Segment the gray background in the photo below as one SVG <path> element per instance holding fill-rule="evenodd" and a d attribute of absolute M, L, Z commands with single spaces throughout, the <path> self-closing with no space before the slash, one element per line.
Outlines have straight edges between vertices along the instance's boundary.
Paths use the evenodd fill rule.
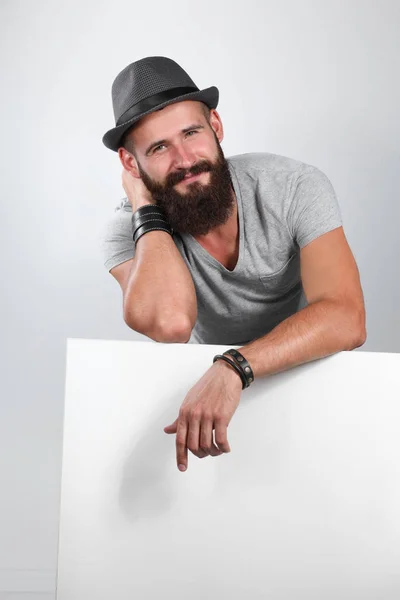
<path fill-rule="evenodd" d="M 2 297 L 0 441 L 0 598 L 37 600 L 55 598 L 66 350 L 66 338 L 149 340 L 127 328 L 122 319 L 122 296 L 118 285 L 103 267 L 99 242 L 104 224 L 124 194 L 121 184 L 121 166 L 117 155 L 104 147 L 100 138 L 113 124 L 111 85 L 116 74 L 132 61 L 151 55 L 168 55 L 183 66 L 201 89 L 215 84 L 221 90 L 218 110 L 226 130 L 222 146 L 226 155 L 258 151 L 278 153 L 315 165 L 328 175 L 337 193 L 343 214 L 345 231 L 359 266 L 366 303 L 368 340 L 360 351 L 400 352 L 400 320 L 396 301 L 400 291 L 397 232 L 400 214 L 398 191 L 400 120 L 399 52 L 400 4 L 395 1 L 298 1 L 226 3 L 220 0 L 137 3 L 119 0 L 108 2 L 83 0 L 60 3 L 3 1 L 0 8 L 1 80 L 1 215 Z"/>

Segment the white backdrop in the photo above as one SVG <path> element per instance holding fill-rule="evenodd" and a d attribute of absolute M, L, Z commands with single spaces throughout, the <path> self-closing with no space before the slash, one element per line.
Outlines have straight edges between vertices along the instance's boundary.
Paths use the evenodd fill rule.
<path fill-rule="evenodd" d="M 67 337 L 133 340 L 144 340 L 123 323 L 121 290 L 103 267 L 99 244 L 101 229 L 123 195 L 120 160 L 100 142 L 103 135 L 113 124 L 111 84 L 118 72 L 133 60 L 152 55 L 166 55 L 182 65 L 200 88 L 216 85 L 220 91 L 219 112 L 226 130 L 222 146 L 226 155 L 263 150 L 284 155 L 315 165 L 327 174 L 337 192 L 344 219 L 346 233 L 358 263 L 366 300 L 368 340 L 360 351 L 400 352 L 400 323 L 397 303 L 400 287 L 397 264 L 399 219 L 398 182 L 400 123 L 398 116 L 400 89 L 398 77 L 400 7 L 397 1 L 329 0 L 321 1 L 301 0 L 230 2 L 215 0 L 192 4 L 184 0 L 146 2 L 77 0 L 65 2 L 5 0 L 0 4 L 1 84 L 1 177 L 0 240 L 2 256 L 0 434 L 0 598 L 31 592 L 29 599 L 54 598 L 60 492 L 62 421 Z"/>
<path fill-rule="evenodd" d="M 268 378 L 258 378 L 242 395 L 228 428 L 229 454 L 199 460 L 189 452 L 187 472 L 177 471 L 175 438 L 162 430 L 175 420 L 187 392 L 198 380 L 224 346 L 168 344 L 68 339 L 57 600 L 160 599 L 201 600 L 213 597 L 236 600 L 398 600 L 400 593 L 400 439 L 397 431 L 400 418 L 400 354 L 343 352 Z"/>

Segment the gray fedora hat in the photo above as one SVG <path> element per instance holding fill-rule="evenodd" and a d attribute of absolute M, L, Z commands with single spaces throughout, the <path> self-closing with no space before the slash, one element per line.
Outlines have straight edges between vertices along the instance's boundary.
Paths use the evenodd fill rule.
<path fill-rule="evenodd" d="M 112 98 L 115 121 L 115 127 L 106 132 L 102 139 L 105 146 L 110 149 L 117 152 L 122 138 L 126 131 L 142 117 L 168 105 L 179 101 L 190 100 L 200 101 L 212 108 L 217 108 L 219 97 L 219 89 L 213 86 L 200 91 L 196 85 L 183 68 L 170 58 L 158 56 L 144 58 L 130 64 L 119 73 L 112 84 Z"/>

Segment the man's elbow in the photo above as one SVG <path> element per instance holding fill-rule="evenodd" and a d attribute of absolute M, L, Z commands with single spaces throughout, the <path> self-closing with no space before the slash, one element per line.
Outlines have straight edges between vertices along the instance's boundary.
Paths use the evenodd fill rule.
<path fill-rule="evenodd" d="M 186 324 L 180 324 L 173 327 L 165 327 L 162 329 L 163 333 L 163 343 L 188 343 L 191 336 L 192 328 Z"/>
<path fill-rule="evenodd" d="M 146 324 L 135 321 L 128 315 L 124 315 L 124 321 L 131 329 L 143 335 L 148 337 L 154 341 L 161 343 L 187 343 L 191 336 L 192 328 L 185 322 L 179 321 L 175 322 Z"/>
<path fill-rule="evenodd" d="M 367 339 L 367 333 L 365 329 L 363 329 L 359 334 L 356 340 L 356 341 L 355 345 L 353 349 L 360 347 L 364 345 Z"/>
<path fill-rule="evenodd" d="M 363 308 L 355 313 L 354 320 L 353 318 L 353 323 L 355 323 L 354 328 L 355 333 L 352 338 L 352 350 L 360 347 L 364 345 L 367 339 L 366 320 L 365 309 Z"/>

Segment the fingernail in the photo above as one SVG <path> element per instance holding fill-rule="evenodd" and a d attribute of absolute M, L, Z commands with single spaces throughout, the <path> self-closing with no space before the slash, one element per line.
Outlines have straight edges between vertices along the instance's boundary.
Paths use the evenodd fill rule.
<path fill-rule="evenodd" d="M 182 464 L 179 464 L 179 467 L 178 467 L 180 471 L 184 471 L 186 470 L 186 466 Z"/>

